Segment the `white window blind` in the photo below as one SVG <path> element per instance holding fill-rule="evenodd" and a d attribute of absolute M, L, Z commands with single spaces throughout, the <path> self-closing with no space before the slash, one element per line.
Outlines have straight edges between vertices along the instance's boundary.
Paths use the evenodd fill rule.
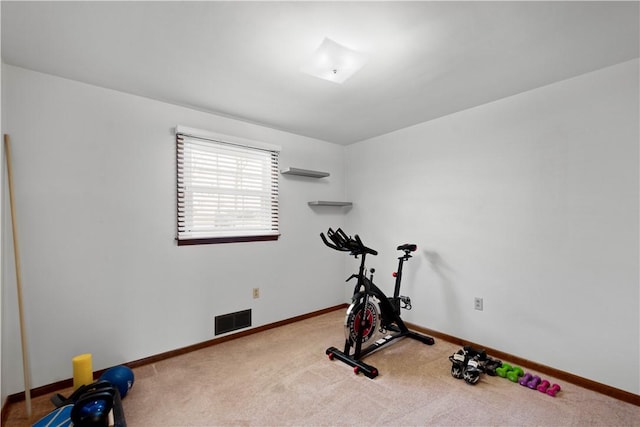
<path fill-rule="evenodd" d="M 190 244 L 261 240 L 276 240 L 279 234 L 278 213 L 278 150 L 237 144 L 231 142 L 218 140 L 176 132 L 177 148 L 177 200 L 178 244 Z"/>

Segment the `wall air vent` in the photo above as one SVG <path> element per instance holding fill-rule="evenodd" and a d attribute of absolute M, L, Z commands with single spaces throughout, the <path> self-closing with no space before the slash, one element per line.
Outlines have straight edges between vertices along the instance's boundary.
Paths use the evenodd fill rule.
<path fill-rule="evenodd" d="M 251 326 L 251 309 L 218 316 L 215 317 L 215 335 L 218 335 L 226 333 Z"/>

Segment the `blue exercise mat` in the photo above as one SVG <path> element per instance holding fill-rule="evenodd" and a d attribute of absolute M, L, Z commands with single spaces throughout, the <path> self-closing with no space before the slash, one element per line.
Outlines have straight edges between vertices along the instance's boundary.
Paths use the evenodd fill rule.
<path fill-rule="evenodd" d="M 74 406 L 73 404 L 69 404 L 56 409 L 35 423 L 32 427 L 68 427 L 72 425 L 71 418 L 71 411 Z"/>

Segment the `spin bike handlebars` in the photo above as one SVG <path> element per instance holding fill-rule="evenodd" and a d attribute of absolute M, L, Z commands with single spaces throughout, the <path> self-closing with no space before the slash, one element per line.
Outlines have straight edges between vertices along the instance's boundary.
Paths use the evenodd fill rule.
<path fill-rule="evenodd" d="M 327 232 L 327 235 L 331 242 L 325 237 L 324 233 L 320 233 L 320 237 L 327 246 L 333 249 L 340 251 L 351 252 L 352 255 L 356 255 L 368 253 L 368 254 L 377 255 L 377 251 L 367 247 L 364 245 L 358 235 L 350 237 L 339 228 L 335 231 L 329 228 Z"/>

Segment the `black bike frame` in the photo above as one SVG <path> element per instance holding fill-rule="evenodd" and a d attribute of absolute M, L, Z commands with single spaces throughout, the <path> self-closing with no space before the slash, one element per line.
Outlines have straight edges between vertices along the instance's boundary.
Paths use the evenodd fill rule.
<path fill-rule="evenodd" d="M 374 378 L 379 374 L 376 368 L 363 362 L 362 358 L 383 346 L 399 338 L 406 337 L 418 340 L 429 345 L 435 344 L 433 338 L 409 330 L 400 316 L 400 303 L 401 299 L 400 292 L 403 264 L 412 256 L 408 253 L 415 250 L 415 245 L 407 245 L 399 246 L 398 250 L 404 250 L 405 254 L 399 257 L 393 298 L 388 298 L 366 275 L 365 266 L 367 253 L 377 255 L 376 251 L 364 246 L 357 235 L 352 239 L 339 229 L 334 233 L 330 228 L 328 235 L 335 244 L 329 243 L 322 233 L 321 236 L 326 245 L 334 249 L 342 251 L 350 251 L 352 255 L 361 257 L 358 274 L 350 276 L 347 282 L 356 276 L 357 280 L 352 299 L 352 303 L 359 312 L 353 313 L 354 321 L 359 315 L 360 323 L 354 344 L 350 342 L 349 336 L 345 337 L 344 352 L 334 347 L 327 348 L 326 353 L 331 359 L 336 358 L 353 367 L 356 373 L 363 372 L 368 378 Z M 380 313 L 380 327 L 390 333 L 362 349 L 362 340 L 367 324 L 366 314 L 370 297 L 374 296 L 379 301 Z"/>

